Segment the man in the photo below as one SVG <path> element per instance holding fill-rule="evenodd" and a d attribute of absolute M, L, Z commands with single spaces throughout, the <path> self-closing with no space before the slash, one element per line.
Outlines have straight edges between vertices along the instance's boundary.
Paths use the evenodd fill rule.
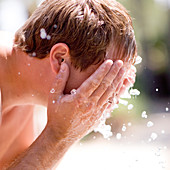
<path fill-rule="evenodd" d="M 59 163 L 62 158 L 71 145 L 84 136 L 96 126 L 104 110 L 110 107 L 130 83 L 134 83 L 135 72 L 131 67 L 135 60 L 136 54 L 136 44 L 131 19 L 124 7 L 115 1 L 103 0 L 46 0 L 41 5 L 18 31 L 16 32 L 14 42 L 12 46 L 0 45 L 0 80 L 2 111 L 2 122 L 0 128 L 0 161 L 0 166 L 10 169 L 48 169 Z M 33 130 L 32 117 L 34 105 L 42 105 L 47 107 L 48 122 L 45 128 L 39 137 L 33 143 Z"/>

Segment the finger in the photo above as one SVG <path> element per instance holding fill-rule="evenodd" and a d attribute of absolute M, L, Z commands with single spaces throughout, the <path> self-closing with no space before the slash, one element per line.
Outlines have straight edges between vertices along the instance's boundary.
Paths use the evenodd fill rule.
<path fill-rule="evenodd" d="M 98 112 L 93 112 L 95 113 L 91 115 L 90 121 L 94 121 L 94 119 L 96 123 L 100 123 L 98 121 L 101 117 L 103 114 L 103 113 L 107 107 L 108 105 L 108 103 L 104 103 L 103 105 Z"/>
<path fill-rule="evenodd" d="M 126 78 L 123 83 L 120 83 L 116 91 L 117 96 L 116 94 L 117 100 L 121 99 L 120 98 L 120 96 L 124 94 L 127 88 L 131 86 L 132 84 L 133 83 L 129 82 L 130 81 Z M 113 99 L 113 96 L 112 97 Z M 109 100 L 110 100 L 110 99 L 109 98 Z"/>
<path fill-rule="evenodd" d="M 104 112 L 106 108 L 109 108 L 107 107 L 111 104 L 105 103 L 102 107 L 100 111 L 101 111 L 102 114 Z"/>
<path fill-rule="evenodd" d="M 120 96 L 124 94 L 127 88 L 124 84 L 120 89 L 120 90 L 117 95 L 117 96 L 119 100 Z"/>
<path fill-rule="evenodd" d="M 100 85 L 99 86 L 91 96 L 92 97 L 96 98 L 95 99 L 95 100 L 99 100 L 99 99 L 104 93 L 112 83 L 113 81 L 116 77 L 119 71 L 123 65 L 123 62 L 121 60 L 117 60 L 119 61 L 114 62 L 112 67 L 108 73 L 104 78 Z"/>
<path fill-rule="evenodd" d="M 65 88 L 66 83 L 68 79 L 69 73 L 69 69 L 67 64 L 63 62 L 61 65 L 59 72 L 56 77 L 53 83 L 52 87 L 50 91 L 51 95 L 50 95 L 51 97 L 56 99 L 61 95 L 62 95 Z"/>
<path fill-rule="evenodd" d="M 102 104 L 107 101 L 110 97 L 115 95 L 117 87 L 119 84 L 124 78 L 126 71 L 124 67 L 122 67 L 116 77 L 112 83 L 110 87 L 108 87 L 108 88 L 105 92 L 101 97 L 98 102 L 99 107 L 100 105 L 104 105 Z"/>
<path fill-rule="evenodd" d="M 118 94 L 120 90 L 123 85 L 123 81 L 119 83 L 116 89 L 116 94 Z"/>
<path fill-rule="evenodd" d="M 111 86 L 111 87 L 113 91 L 113 93 L 115 93 L 118 87 L 123 81 L 126 73 L 126 69 L 123 67 L 122 67 L 118 74 L 118 75 L 114 81 L 113 82 Z"/>
<path fill-rule="evenodd" d="M 136 73 L 137 71 L 136 67 L 133 65 L 131 67 L 132 72 Z"/>
<path fill-rule="evenodd" d="M 135 78 L 129 77 L 125 79 L 123 84 L 128 88 L 128 87 L 132 87 L 135 82 Z"/>
<path fill-rule="evenodd" d="M 77 90 L 77 96 L 82 95 L 85 97 L 89 97 L 96 89 L 98 87 L 105 76 L 109 71 L 113 63 L 113 61 L 111 60 L 107 60 L 90 76 Z"/>
<path fill-rule="evenodd" d="M 136 68 L 133 66 L 132 65 L 127 74 L 127 77 L 136 77 Z"/>
<path fill-rule="evenodd" d="M 133 86 L 134 82 L 135 84 L 136 74 L 132 72 L 130 74 L 129 73 L 125 79 L 123 84 L 127 86 L 128 87 Z"/>

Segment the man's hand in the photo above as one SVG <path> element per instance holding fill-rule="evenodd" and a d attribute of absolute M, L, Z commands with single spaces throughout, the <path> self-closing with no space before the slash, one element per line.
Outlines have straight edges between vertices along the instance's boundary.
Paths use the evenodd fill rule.
<path fill-rule="evenodd" d="M 54 165 L 58 164 L 66 152 L 75 141 L 81 138 L 89 132 L 97 123 L 103 112 L 108 105 L 108 100 L 116 90 L 126 72 L 123 66 L 123 61 L 117 61 L 113 63 L 111 60 L 107 60 L 77 89 L 76 93 L 68 95 L 64 95 L 63 93 L 69 74 L 69 70 L 67 64 L 63 63 L 52 88 L 49 98 L 48 106 L 47 110 L 48 118 L 47 126 L 41 134 L 31 146 L 17 159 L 10 165 L 8 169 L 14 170 L 23 169 L 27 170 L 34 169 L 51 169 Z"/>
<path fill-rule="evenodd" d="M 76 93 L 68 95 L 64 95 L 63 93 L 67 79 L 69 74 L 68 72 L 68 68 L 67 64 L 63 63 L 62 64 L 60 71 L 56 77 L 56 81 L 53 86 L 49 98 L 48 108 L 47 112 L 48 116 L 48 121 L 47 126 L 51 128 L 54 133 L 53 135 L 58 139 L 62 138 L 73 142 L 83 137 L 97 122 L 102 115 L 103 112 L 108 105 L 107 101 L 117 89 L 119 84 L 124 78 L 125 72 L 126 72 L 123 66 L 123 62 L 119 60 L 113 63 L 111 60 L 107 60 L 97 69 L 95 73 L 88 78 L 76 91 Z"/>
<path fill-rule="evenodd" d="M 127 72 L 126 76 L 121 79 L 122 80 L 119 84 L 115 92 L 115 94 L 114 92 L 111 98 L 109 98 L 110 104 L 107 108 L 107 109 L 111 109 L 114 105 L 119 103 L 119 100 L 121 96 L 122 95 L 126 92 L 125 91 L 134 85 L 136 77 L 136 67 L 132 65 L 128 71 Z"/>

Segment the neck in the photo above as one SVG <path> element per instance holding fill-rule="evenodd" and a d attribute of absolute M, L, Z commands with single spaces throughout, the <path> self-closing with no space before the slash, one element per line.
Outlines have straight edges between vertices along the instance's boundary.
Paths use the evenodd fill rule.
<path fill-rule="evenodd" d="M 51 84 L 51 83 L 55 77 L 54 73 L 52 73 L 50 66 L 49 57 L 47 57 L 43 59 L 39 59 L 28 56 L 27 54 L 16 48 L 12 48 L 10 52 L 8 50 L 8 54 L 6 58 L 1 57 L 0 62 L 0 67 L 4 69 L 0 72 L 0 86 L 2 93 L 2 111 L 8 110 L 9 108 L 14 106 L 21 105 L 33 104 L 47 106 L 48 98 L 48 94 L 50 90 Z"/>

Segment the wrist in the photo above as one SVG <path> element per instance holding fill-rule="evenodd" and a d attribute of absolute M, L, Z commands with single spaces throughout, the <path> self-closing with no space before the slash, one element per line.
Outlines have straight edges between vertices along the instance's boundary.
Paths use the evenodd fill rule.
<path fill-rule="evenodd" d="M 54 147 L 60 145 L 62 149 L 63 148 L 67 148 L 71 146 L 69 145 L 71 145 L 77 140 L 75 140 L 68 135 L 70 134 L 68 134 L 61 129 L 56 127 L 55 127 L 48 122 L 44 130 L 42 135 L 46 138 L 47 142 L 54 146 Z"/>

